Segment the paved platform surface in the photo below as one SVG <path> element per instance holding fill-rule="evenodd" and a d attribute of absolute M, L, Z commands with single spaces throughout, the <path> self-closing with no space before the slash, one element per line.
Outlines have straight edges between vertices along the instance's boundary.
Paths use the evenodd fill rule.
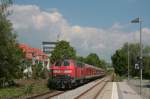
<path fill-rule="evenodd" d="M 113 87 L 115 90 L 116 88 L 114 87 L 117 87 L 117 90 L 118 94 L 117 92 L 118 96 L 116 95 L 116 97 L 112 97 L 112 99 L 143 99 L 140 97 L 141 96 L 137 94 L 127 83 L 128 82 L 114 82 Z M 117 93 L 116 92 L 112 92 L 113 95 L 112 96 L 115 94 Z"/>
<path fill-rule="evenodd" d="M 97 98 L 98 99 L 143 99 L 140 97 L 141 96 L 137 94 L 136 91 L 135 91 L 129 86 L 127 82 L 108 82 L 107 84 Z M 92 82 L 83 86 L 77 88 L 73 90 L 71 90 L 65 93 L 58 96 L 51 98 L 54 99 L 73 99 L 83 91 L 87 90 L 90 87 L 96 83 L 98 82 L 93 81 L 95 82 Z M 84 99 L 92 99 L 89 97 L 90 98 L 85 97 L 87 98 L 81 98 Z M 93 94 L 93 92 L 90 93 Z M 97 88 L 98 90 L 98 87 Z"/>
<path fill-rule="evenodd" d="M 141 92 L 142 90 L 142 95 L 143 99 L 150 99 L 150 80 L 144 80 L 143 78 L 142 83 L 142 87 Z M 129 87 L 130 85 L 133 90 L 134 88 L 134 91 L 137 91 L 135 92 L 140 93 L 140 79 L 131 79 L 128 81 Z"/>

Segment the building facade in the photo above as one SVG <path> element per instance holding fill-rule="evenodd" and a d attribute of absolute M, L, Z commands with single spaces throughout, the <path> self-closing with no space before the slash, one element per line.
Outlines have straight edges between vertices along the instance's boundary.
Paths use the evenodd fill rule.
<path fill-rule="evenodd" d="M 25 44 L 19 44 L 19 47 L 23 52 L 25 56 L 24 55 L 25 60 L 31 63 L 32 64 L 24 64 L 26 65 L 26 69 L 22 72 L 30 74 L 28 76 L 30 77 L 32 74 L 32 66 L 36 64 L 42 64 L 43 68 L 45 68 L 49 67 L 49 58 L 47 54 L 46 54 L 41 50 L 37 48 L 30 47 L 29 45 Z"/>

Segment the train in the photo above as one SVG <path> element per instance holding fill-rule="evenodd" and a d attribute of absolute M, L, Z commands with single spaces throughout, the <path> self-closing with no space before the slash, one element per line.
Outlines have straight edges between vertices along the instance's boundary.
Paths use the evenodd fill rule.
<path fill-rule="evenodd" d="M 60 89 L 69 89 L 86 83 L 90 81 L 98 78 L 101 77 L 105 76 L 105 70 L 104 70 L 101 68 L 99 68 L 95 66 L 91 65 L 78 61 L 71 59 L 64 59 L 66 60 L 57 61 L 49 67 L 49 77 L 50 77 L 48 81 L 48 86 L 49 88 Z"/>

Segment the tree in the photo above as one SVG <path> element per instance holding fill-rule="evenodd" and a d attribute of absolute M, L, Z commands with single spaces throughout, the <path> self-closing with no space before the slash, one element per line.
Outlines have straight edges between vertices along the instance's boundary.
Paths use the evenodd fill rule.
<path fill-rule="evenodd" d="M 108 63 L 106 63 L 106 61 L 99 58 L 97 54 L 95 53 L 90 53 L 87 57 L 77 56 L 76 59 L 78 61 L 92 65 L 98 67 L 102 67 L 100 68 L 106 69 L 107 65 L 108 67 Z"/>
<path fill-rule="evenodd" d="M 111 65 L 104 60 L 100 60 L 101 62 L 101 67 L 104 69 L 108 69 L 106 68 L 110 66 Z"/>
<path fill-rule="evenodd" d="M 8 20 L 7 19 L 5 14 L 4 13 L 8 12 L 3 9 L 0 11 L 0 83 L 5 81 L 7 82 L 15 78 L 19 78 L 22 74 L 21 69 L 22 71 L 20 64 L 21 64 L 22 56 L 23 56 L 22 52 L 18 47 L 17 40 L 16 42 L 16 37 L 17 37 L 15 33 L 12 32 L 13 30 L 11 22 Z M 5 4 L 5 10 L 7 7 L 6 2 Z M 2 7 L 2 3 L 0 6 L 0 10 Z"/>
<path fill-rule="evenodd" d="M 75 59 L 76 57 L 76 52 L 73 47 L 70 46 L 69 42 L 65 41 L 59 41 L 56 45 L 56 46 L 52 52 L 51 54 L 50 61 L 51 59 L 51 63 L 53 63 L 58 60 L 69 59 Z"/>
<path fill-rule="evenodd" d="M 121 50 L 117 50 L 116 52 L 112 57 L 112 63 L 116 73 L 119 73 L 117 74 L 122 75 L 126 73 L 127 69 L 127 58 L 125 57 L 127 57 L 126 53 L 123 53 L 125 52 Z"/>
<path fill-rule="evenodd" d="M 86 62 L 86 58 L 85 58 L 81 56 L 77 56 L 76 59 L 78 61 L 86 63 L 84 62 Z"/>
<path fill-rule="evenodd" d="M 150 46 L 146 46 L 143 51 L 143 67 L 144 71 L 143 74 L 144 78 L 150 79 Z"/>
<path fill-rule="evenodd" d="M 37 64 L 36 64 L 32 66 L 32 77 L 33 79 L 46 78 L 45 71 L 46 73 L 46 69 L 44 68 L 43 67 L 41 63 Z"/>
<path fill-rule="evenodd" d="M 115 70 L 115 72 L 119 74 L 120 75 L 127 75 L 128 61 L 128 45 L 126 42 L 123 47 L 120 49 L 116 50 L 115 54 L 111 57 L 113 66 Z M 135 69 L 135 64 L 139 62 L 137 61 L 139 61 L 137 57 L 141 56 L 140 55 L 140 46 L 137 42 L 137 44 L 129 44 L 130 60 L 129 59 L 130 67 L 130 74 L 133 76 L 138 76 L 140 72 L 138 71 L 140 70 Z M 150 62 L 150 56 L 147 55 L 150 53 L 150 47 L 146 47 L 144 48 L 143 49 L 143 56 L 144 54 L 143 61 L 143 66 L 144 64 L 143 72 L 143 76 L 146 77 L 150 77 L 150 66 L 149 68 Z"/>
<path fill-rule="evenodd" d="M 98 67 L 102 67 L 101 62 L 97 54 L 95 53 L 90 53 L 86 58 L 85 62 L 88 64 L 93 65 Z"/>
<path fill-rule="evenodd" d="M 138 43 L 134 44 L 133 42 L 133 44 L 129 44 L 130 58 L 129 62 L 130 64 L 130 74 L 133 76 L 138 76 L 140 74 L 139 70 L 135 69 L 135 64 L 139 62 L 138 61 L 137 57 L 141 56 L 140 55 L 140 44 Z M 127 49 L 126 51 L 126 55 L 127 55 Z M 126 58 L 127 58 L 128 57 L 126 57 Z M 126 60 L 126 62 L 127 62 L 127 61 Z"/>
<path fill-rule="evenodd" d="M 121 49 L 116 50 L 115 54 L 111 57 L 113 66 L 115 70 L 115 72 L 119 74 L 120 75 L 127 75 L 128 63 L 128 43 L 125 43 Z M 132 75 L 137 75 L 138 73 L 136 69 L 134 69 L 134 65 L 136 62 L 137 56 L 139 56 L 139 48 L 140 48 L 139 44 L 129 44 L 130 58 L 129 62 L 131 66 L 130 65 L 130 70 L 132 73 Z"/>

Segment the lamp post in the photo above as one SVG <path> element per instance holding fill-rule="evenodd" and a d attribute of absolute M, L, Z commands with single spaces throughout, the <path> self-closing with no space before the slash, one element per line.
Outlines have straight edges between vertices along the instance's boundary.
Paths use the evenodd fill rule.
<path fill-rule="evenodd" d="M 140 69 L 140 96 L 142 94 L 141 90 L 142 84 L 142 68 L 143 68 L 142 64 L 143 66 L 142 61 L 143 56 L 142 53 L 142 27 L 141 29 L 142 22 L 141 18 L 137 18 L 133 20 L 132 19 L 131 23 L 139 23 L 140 27 L 140 65 L 139 63 Z"/>

